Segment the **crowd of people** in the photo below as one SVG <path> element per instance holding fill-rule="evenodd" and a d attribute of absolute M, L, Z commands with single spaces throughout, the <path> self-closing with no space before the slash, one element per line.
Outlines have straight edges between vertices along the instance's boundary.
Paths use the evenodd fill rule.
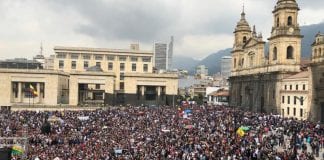
<path fill-rule="evenodd" d="M 273 160 L 311 160 L 321 156 L 320 151 L 324 146 L 324 129 L 318 124 L 279 116 L 248 112 L 219 106 L 171 107 L 167 106 L 153 107 L 128 107 L 112 107 L 90 111 L 64 111 L 42 112 L 29 111 L 1 112 L 0 129 L 0 137 L 28 137 L 26 151 L 28 159 L 53 160 L 53 159 L 72 160 L 103 160 L 118 159 L 129 160 L 133 159 L 148 160 L 156 159 L 161 160 L 249 160 Z M 243 126 L 247 128 L 242 136 L 237 133 L 238 128 Z M 0 143 L 10 143 L 3 139 Z M 17 156 L 13 159 L 22 159 Z M 188 109 L 190 113 L 184 113 Z"/>

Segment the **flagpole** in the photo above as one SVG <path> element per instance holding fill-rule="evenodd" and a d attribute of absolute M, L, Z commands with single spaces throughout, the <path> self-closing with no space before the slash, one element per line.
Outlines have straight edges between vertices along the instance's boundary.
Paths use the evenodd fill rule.
<path fill-rule="evenodd" d="M 29 108 L 30 106 L 30 102 L 31 92 L 29 90 L 29 97 L 28 95 L 29 101 Z"/>

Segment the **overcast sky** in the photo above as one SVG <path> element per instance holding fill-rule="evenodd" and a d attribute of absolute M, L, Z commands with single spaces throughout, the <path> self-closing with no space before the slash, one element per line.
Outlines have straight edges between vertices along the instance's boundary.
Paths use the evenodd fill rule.
<path fill-rule="evenodd" d="M 26 57 L 30 58 L 39 52 L 40 44 L 42 41 L 45 55 L 53 54 L 53 47 L 57 45 L 66 46 L 98 47 L 111 48 L 128 48 L 130 43 L 139 43 L 141 48 L 145 50 L 152 50 L 153 42 L 168 42 L 172 34 L 175 38 L 175 50 L 173 54 L 190 56 L 197 59 L 201 59 L 210 54 L 224 48 L 231 47 L 233 42 L 233 31 L 242 11 L 243 0 L 0 0 L 0 59 L 20 57 Z M 244 0 L 247 19 L 251 26 L 255 24 L 258 32 L 263 32 L 264 39 L 269 36 L 272 23 L 272 10 L 277 0 Z M 306 25 L 324 22 L 324 0 L 298 0 L 301 9 L 299 19 L 300 25 Z"/>

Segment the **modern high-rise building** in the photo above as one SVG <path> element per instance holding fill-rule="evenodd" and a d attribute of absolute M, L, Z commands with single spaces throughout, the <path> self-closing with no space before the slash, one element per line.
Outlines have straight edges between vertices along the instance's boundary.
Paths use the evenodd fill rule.
<path fill-rule="evenodd" d="M 155 68 L 159 70 L 166 70 L 167 68 L 167 44 L 163 43 L 155 43 L 154 46 L 154 52 Z"/>
<path fill-rule="evenodd" d="M 232 58 L 229 56 L 224 56 L 223 58 L 222 56 L 221 63 L 221 75 L 224 77 L 229 77 L 231 72 L 231 64 Z"/>
<path fill-rule="evenodd" d="M 173 36 L 171 36 L 171 40 L 169 44 L 165 43 L 155 43 L 154 46 L 154 65 L 157 70 L 171 70 L 172 68 L 172 64 L 173 50 L 173 46 L 174 40 Z"/>
<path fill-rule="evenodd" d="M 171 36 L 171 40 L 168 47 L 168 60 L 167 58 L 168 62 L 167 60 L 168 67 L 167 65 L 168 69 L 167 67 L 168 70 L 172 70 L 172 60 L 173 54 L 174 38 L 175 37 Z"/>
<path fill-rule="evenodd" d="M 206 76 L 208 76 L 208 67 L 207 67 L 204 65 L 200 65 L 196 67 L 196 77 L 201 79 L 205 79 Z"/>

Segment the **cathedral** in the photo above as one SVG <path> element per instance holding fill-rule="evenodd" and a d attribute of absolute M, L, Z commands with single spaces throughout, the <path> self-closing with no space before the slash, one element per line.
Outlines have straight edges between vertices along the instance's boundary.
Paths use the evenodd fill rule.
<path fill-rule="evenodd" d="M 298 22 L 298 13 L 300 9 L 296 1 L 297 0 L 278 0 L 273 11 L 273 25 L 271 31 L 271 36 L 268 38 L 269 52 L 266 52 L 266 43 L 263 39 L 262 34 L 257 34 L 255 26 L 251 29 L 246 17 L 244 10 L 241 14 L 241 19 L 237 24 L 234 33 L 235 39 L 232 52 L 232 67 L 230 80 L 230 93 L 231 97 L 230 101 L 230 105 L 239 107 L 242 109 L 257 112 L 281 114 L 281 100 L 280 96 L 282 87 L 282 80 L 286 77 L 299 73 L 301 70 L 301 41 L 303 37 L 300 32 L 300 28 Z"/>
<path fill-rule="evenodd" d="M 290 117 L 302 120 L 309 119 L 307 120 L 318 121 L 324 123 L 324 34 L 320 33 L 316 34 L 312 46 L 312 54 L 309 60 L 301 60 L 301 41 L 303 37 L 301 34 L 298 22 L 298 12 L 300 9 L 296 0 L 278 0 L 273 11 L 273 24 L 270 36 L 267 43 L 263 40 L 262 34 L 257 34 L 255 26 L 251 29 L 243 9 L 240 21 L 238 22 L 234 32 L 235 39 L 232 52 L 232 58 L 231 75 L 229 79 L 230 85 L 230 106 L 238 107 L 241 109 L 256 112 L 278 114 L 284 117 Z M 266 51 L 266 44 L 268 49 L 270 51 Z"/>

